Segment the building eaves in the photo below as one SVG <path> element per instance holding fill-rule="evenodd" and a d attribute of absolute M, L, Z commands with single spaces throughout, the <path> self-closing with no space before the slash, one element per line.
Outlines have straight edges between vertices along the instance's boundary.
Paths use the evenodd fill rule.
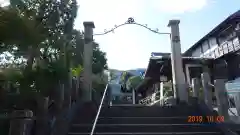
<path fill-rule="evenodd" d="M 240 10 L 238 10 L 238 11 L 234 13 L 228 17 L 222 22 L 218 25 L 206 35 L 197 42 L 183 53 L 184 57 L 185 56 L 189 55 L 192 51 L 200 45 L 200 43 L 212 36 L 218 31 L 222 28 L 220 27 L 226 24 L 231 20 L 232 20 L 236 18 L 240 18 Z"/>

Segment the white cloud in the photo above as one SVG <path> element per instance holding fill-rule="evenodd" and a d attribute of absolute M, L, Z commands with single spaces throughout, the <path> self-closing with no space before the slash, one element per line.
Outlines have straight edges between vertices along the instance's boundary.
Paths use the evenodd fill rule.
<path fill-rule="evenodd" d="M 94 36 L 95 40 L 100 43 L 100 47 L 107 53 L 108 64 L 110 68 L 121 69 L 129 69 L 142 67 L 146 67 L 150 56 L 151 52 L 156 51 L 160 51 L 165 50 L 166 46 L 170 47 L 168 39 L 166 44 L 165 41 L 161 40 L 161 36 L 155 35 L 145 29 L 135 26 L 130 26 L 125 26 L 116 30 L 114 34 L 108 34 L 104 36 Z M 137 22 L 143 24 L 147 24 L 151 27 L 153 24 L 159 28 L 162 24 L 158 22 L 154 16 L 159 16 L 159 13 L 155 13 L 154 8 L 153 10 L 155 0 L 151 1 L 147 0 L 79 0 L 79 10 L 75 25 L 77 29 L 83 29 L 82 22 L 85 21 L 94 21 L 96 28 L 94 29 L 94 33 L 102 33 L 106 29 L 113 28 L 115 24 L 119 24 L 123 23 L 130 17 L 134 17 Z M 166 27 L 167 23 L 162 26 L 162 27 Z M 165 44 L 165 47 L 161 46 L 161 44 Z"/>
<path fill-rule="evenodd" d="M 138 23 L 147 24 L 151 27 L 152 25 L 156 26 L 164 32 L 165 28 L 167 24 L 167 20 L 164 19 L 162 14 L 167 13 L 173 14 L 178 13 L 183 13 L 192 11 L 196 11 L 201 9 L 208 5 L 210 0 L 79 0 L 79 7 L 78 16 L 76 20 L 75 25 L 77 29 L 83 29 L 82 25 L 83 21 L 94 21 L 96 27 L 93 33 L 100 33 L 107 29 L 114 27 L 115 24 L 119 24 L 123 23 L 130 17 L 134 17 Z M 161 39 L 161 36 L 154 36 L 154 34 L 136 26 L 124 26 L 124 28 L 120 28 L 115 31 L 115 34 L 110 34 L 103 36 L 99 36 L 94 37 L 96 41 L 100 43 L 100 48 L 107 52 L 108 62 L 109 66 L 113 68 L 120 69 L 126 69 L 142 67 L 146 67 L 150 56 L 150 53 L 156 51 L 164 51 L 169 50 L 170 47 L 168 39 L 166 40 Z M 0 6 L 7 4 L 9 0 L 0 0 Z"/>
<path fill-rule="evenodd" d="M 1 8 L 2 6 L 6 6 L 10 4 L 9 0 L 0 0 L 0 4 Z"/>
<path fill-rule="evenodd" d="M 195 11 L 199 10 L 203 8 L 211 1 L 213 0 L 157 0 L 153 2 L 156 8 L 161 11 L 169 13 L 180 13 Z"/>
<path fill-rule="evenodd" d="M 145 1 L 141 0 L 79 0 L 80 9 L 79 12 L 79 18 L 84 19 L 84 21 L 90 21 L 94 20 L 94 21 L 98 27 L 105 27 L 111 25 L 110 27 L 111 27 L 115 24 L 126 21 L 128 17 L 135 16 L 139 14 L 140 10 L 144 9 L 141 7 L 143 7 L 141 3 Z"/>

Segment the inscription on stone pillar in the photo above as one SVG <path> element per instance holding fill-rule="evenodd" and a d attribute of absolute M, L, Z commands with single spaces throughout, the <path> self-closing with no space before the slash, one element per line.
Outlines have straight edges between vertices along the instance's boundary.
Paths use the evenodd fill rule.
<path fill-rule="evenodd" d="M 174 36 L 172 39 L 173 42 L 180 42 L 180 37 L 178 36 Z"/>

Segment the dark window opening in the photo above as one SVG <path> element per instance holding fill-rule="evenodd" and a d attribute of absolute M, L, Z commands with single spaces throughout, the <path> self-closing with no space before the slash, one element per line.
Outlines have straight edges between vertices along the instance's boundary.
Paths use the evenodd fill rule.
<path fill-rule="evenodd" d="M 201 78 L 201 74 L 203 71 L 202 67 L 189 67 L 189 70 L 190 78 Z"/>

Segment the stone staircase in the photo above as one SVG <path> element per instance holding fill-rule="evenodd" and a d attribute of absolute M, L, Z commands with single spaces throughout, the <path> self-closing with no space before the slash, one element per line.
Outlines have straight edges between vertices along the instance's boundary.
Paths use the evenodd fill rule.
<path fill-rule="evenodd" d="M 166 106 L 162 107 L 156 106 L 119 106 L 103 107 L 98 120 L 95 130 L 94 134 L 99 135 L 169 135 L 173 134 L 178 135 L 222 135 L 224 134 L 221 130 L 216 127 L 214 123 L 201 122 L 197 122 L 193 123 L 188 122 L 188 116 L 202 116 L 201 111 L 197 107 L 188 105 L 178 105 L 176 106 Z M 80 111 L 79 115 L 75 116 L 75 119 L 67 135 L 90 135 L 93 124 L 94 118 L 96 113 L 91 113 L 90 109 L 86 109 L 81 111 Z M 202 120 L 206 122 L 206 119 Z"/>

